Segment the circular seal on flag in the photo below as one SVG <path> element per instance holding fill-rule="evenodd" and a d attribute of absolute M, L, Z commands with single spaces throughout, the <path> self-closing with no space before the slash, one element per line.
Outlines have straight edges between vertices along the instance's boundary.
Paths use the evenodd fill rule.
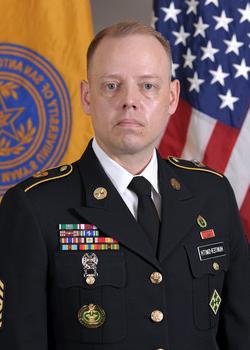
<path fill-rule="evenodd" d="M 72 124 L 70 97 L 66 86 L 61 76 L 48 60 L 32 50 L 22 46 L 11 44 L 0 44 L 0 197 L 11 186 L 30 176 L 34 173 L 43 169 L 57 166 L 65 153 L 68 143 Z"/>

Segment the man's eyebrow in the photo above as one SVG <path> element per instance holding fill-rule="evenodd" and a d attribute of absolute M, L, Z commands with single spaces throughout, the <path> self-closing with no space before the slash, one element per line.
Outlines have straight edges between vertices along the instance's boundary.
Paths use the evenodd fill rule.
<path fill-rule="evenodd" d="M 122 76 L 118 74 L 105 74 L 103 75 L 102 75 L 98 78 L 102 78 L 100 79 L 105 78 L 119 78 Z"/>
<path fill-rule="evenodd" d="M 144 78 L 149 79 L 156 79 L 161 80 L 163 79 L 159 76 L 157 75 L 145 74 L 137 77 L 141 78 L 146 79 Z"/>

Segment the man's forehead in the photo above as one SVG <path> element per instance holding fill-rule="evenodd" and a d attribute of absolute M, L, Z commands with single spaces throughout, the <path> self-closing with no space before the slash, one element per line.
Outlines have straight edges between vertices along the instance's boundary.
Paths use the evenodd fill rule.
<path fill-rule="evenodd" d="M 90 75 L 98 75 L 98 77 L 105 75 L 120 74 L 124 71 L 128 72 L 130 70 L 136 72 L 140 75 L 156 76 L 160 77 L 162 73 L 166 74 L 165 67 L 169 72 L 170 64 L 168 55 L 161 43 L 154 36 L 145 34 L 128 34 L 128 35 L 116 37 L 109 37 L 111 36 L 104 37 L 98 45 L 93 55 L 89 68 Z"/>
<path fill-rule="evenodd" d="M 119 37 L 106 37 L 102 39 L 95 51 L 92 60 L 94 61 L 98 61 L 98 65 L 103 62 L 109 63 L 112 57 L 112 64 L 118 62 L 123 58 L 129 59 L 130 61 L 134 59 L 140 59 L 140 61 L 146 61 L 147 56 L 150 61 L 154 60 L 158 60 L 160 58 L 165 61 L 169 61 L 169 58 L 165 50 L 159 41 L 155 37 L 147 35 L 136 34 Z"/>
<path fill-rule="evenodd" d="M 115 49 L 124 45 L 134 45 L 132 44 L 143 42 L 145 45 L 145 43 L 149 46 L 157 46 L 163 50 L 164 52 L 165 50 L 162 45 L 157 38 L 153 36 L 148 34 L 143 34 L 131 33 L 129 34 L 117 36 L 106 36 L 101 40 L 96 49 L 96 52 L 101 50 L 103 47 L 108 46 L 115 50 Z"/>

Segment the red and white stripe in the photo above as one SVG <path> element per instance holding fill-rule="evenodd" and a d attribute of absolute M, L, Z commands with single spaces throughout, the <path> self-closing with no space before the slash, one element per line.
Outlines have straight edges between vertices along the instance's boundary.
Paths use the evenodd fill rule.
<path fill-rule="evenodd" d="M 159 146 L 159 150 L 162 156 L 166 157 L 170 154 L 187 159 L 193 159 L 200 160 L 208 166 L 226 175 L 233 187 L 243 223 L 250 242 L 250 162 L 249 158 L 250 148 L 250 110 L 249 110 L 241 129 L 232 128 L 204 114 L 193 108 L 182 99 L 175 114 L 170 118 L 164 135 Z"/>

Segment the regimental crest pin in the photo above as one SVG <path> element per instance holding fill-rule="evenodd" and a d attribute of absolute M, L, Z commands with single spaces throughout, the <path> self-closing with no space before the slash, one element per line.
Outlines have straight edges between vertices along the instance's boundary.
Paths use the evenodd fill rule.
<path fill-rule="evenodd" d="M 207 226 L 207 222 L 203 216 L 199 215 L 197 218 L 197 222 L 200 227 L 202 228 L 206 228 Z"/>

